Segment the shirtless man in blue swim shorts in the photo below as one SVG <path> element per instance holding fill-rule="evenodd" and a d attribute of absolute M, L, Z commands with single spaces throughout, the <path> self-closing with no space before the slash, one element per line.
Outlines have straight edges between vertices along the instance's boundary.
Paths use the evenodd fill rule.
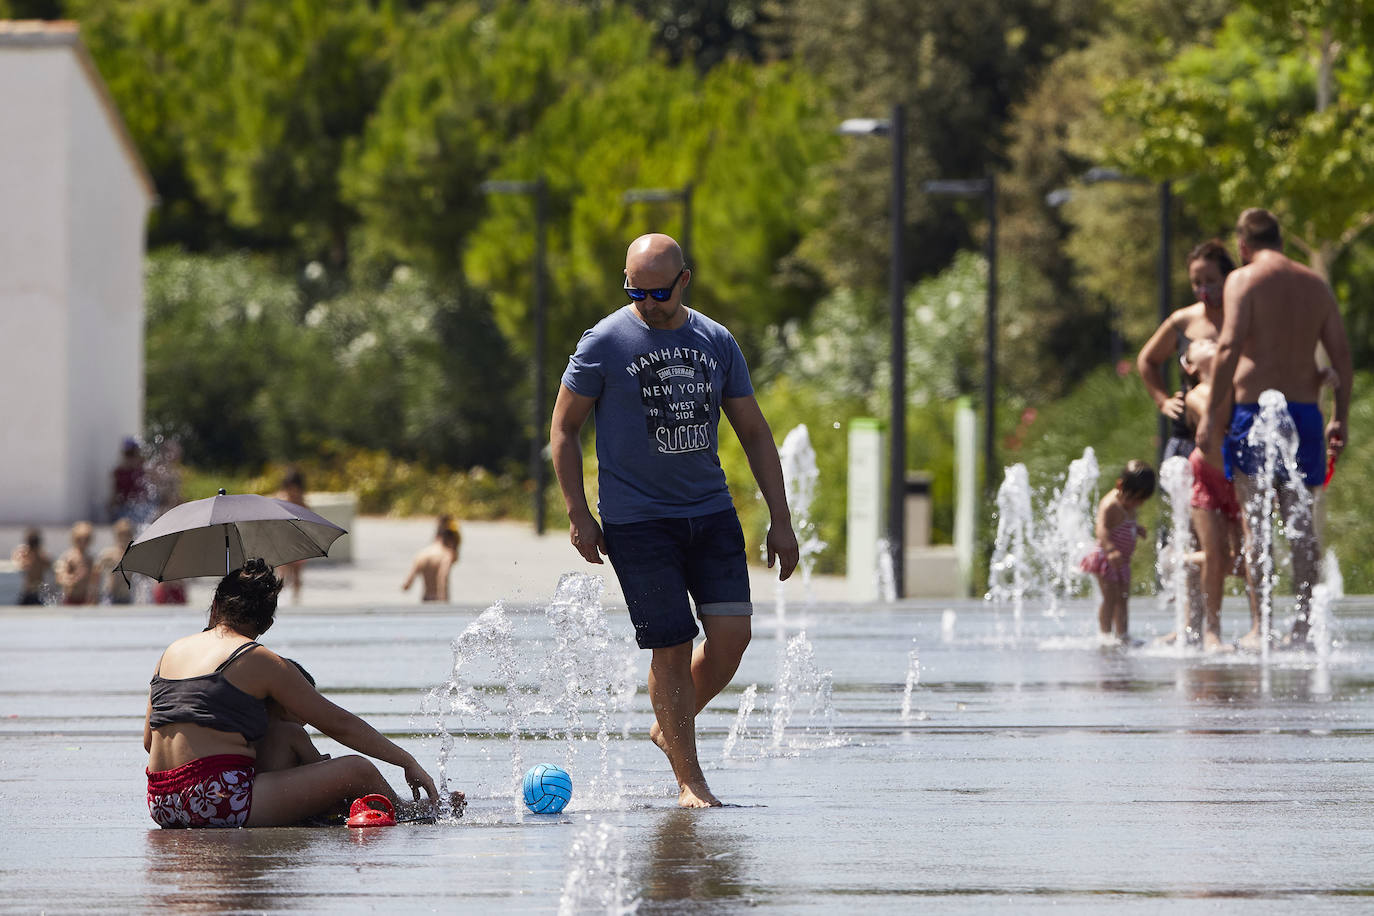
<path fill-rule="evenodd" d="M 1299 439 L 1298 461 L 1305 484 L 1311 489 L 1323 484 L 1328 450 L 1335 457 L 1346 445 L 1352 374 L 1351 356 L 1337 301 L 1323 276 L 1283 255 L 1278 220 L 1267 210 L 1252 208 L 1242 212 L 1237 225 L 1238 248 L 1244 266 L 1232 272 L 1225 281 L 1223 296 L 1224 318 L 1217 349 L 1214 378 L 1207 413 L 1201 418 L 1196 436 L 1199 447 L 1221 436 L 1227 476 L 1233 479 L 1242 504 L 1250 587 L 1258 581 L 1250 510 L 1251 497 L 1262 489 L 1262 451 L 1247 444 L 1246 437 L 1258 411 L 1259 394 L 1270 389 L 1282 392 Z M 1291 642 L 1302 643 L 1308 637 L 1310 596 L 1317 577 L 1319 543 L 1310 514 L 1288 531 L 1297 599 Z M 1321 343 L 1337 375 L 1334 417 L 1325 426 L 1317 403 L 1321 377 L 1316 370 L 1317 344 Z M 1254 619 L 1251 632 L 1241 639 L 1242 648 L 1261 647 L 1260 621 Z M 1295 497 L 1287 487 L 1279 487 L 1282 513 L 1288 519 Z"/>

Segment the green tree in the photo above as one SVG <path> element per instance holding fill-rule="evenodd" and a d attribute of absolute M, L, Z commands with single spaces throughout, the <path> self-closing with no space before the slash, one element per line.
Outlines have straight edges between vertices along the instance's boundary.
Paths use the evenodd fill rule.
<path fill-rule="evenodd" d="M 1058 396 L 1109 357 L 1113 331 L 1120 337 L 1127 357 L 1152 333 L 1158 321 L 1158 265 L 1160 236 L 1156 186 L 1142 177 L 1139 185 L 1112 183 L 1085 185 L 1079 178 L 1092 166 L 1104 165 L 1103 148 L 1133 140 L 1136 125 L 1107 117 L 1103 102 L 1114 87 L 1132 80 L 1157 78 L 1178 47 L 1214 30 L 1230 5 L 1213 0 L 1134 0 L 1103 5 L 1090 40 L 1057 56 L 1014 110 L 1010 129 L 1009 168 L 1002 181 L 1001 239 L 1004 249 L 1049 287 L 1048 295 L 1034 305 L 1043 329 L 1038 360 L 1059 372 L 1043 395 Z M 1172 287 L 1176 306 L 1190 301 L 1183 259 L 1190 246 L 1219 228 L 1200 225 L 1186 198 L 1179 197 L 1173 209 Z M 1046 197 L 1067 188 L 1072 198 L 1056 207 Z"/>
<path fill-rule="evenodd" d="M 823 0 L 794 0 L 780 6 L 780 27 L 786 47 L 799 63 L 818 74 L 836 101 L 830 131 L 841 117 L 886 117 L 894 103 L 904 103 L 907 114 L 907 275 L 913 279 L 942 269 L 957 249 L 971 245 L 982 219 L 978 210 L 919 193 L 923 179 L 977 177 L 1000 169 L 1008 145 L 1005 129 L 1010 111 L 1049 59 L 1080 41 L 1080 26 L 1098 0 L 937 0 L 916 4 L 898 0 L 875 0 L 861 4 L 839 4 Z M 889 144 L 850 139 L 839 162 L 816 183 L 806 205 L 821 207 L 828 217 L 821 228 L 807 239 L 801 253 L 834 285 L 882 287 L 888 272 Z"/>
<path fill-rule="evenodd" d="M 509 1 L 495 4 L 462 3 L 451 8 L 435 4 L 412 20 L 397 58 L 399 65 L 362 137 L 351 147 L 342 175 L 345 199 L 364 216 L 353 243 L 364 266 L 383 275 L 397 262 L 412 263 L 438 276 L 457 276 L 464 242 L 485 211 L 481 183 L 537 123 L 542 113 L 567 95 L 587 94 L 622 70 L 641 65 L 651 56 L 649 28 L 623 9 L 590 10 L 550 0 L 527 3 Z M 630 128 L 630 114 L 620 112 L 621 128 Z"/>
<path fill-rule="evenodd" d="M 189 464 L 216 469 L 246 467 L 267 458 L 262 427 L 254 411 L 255 400 L 275 381 L 291 333 L 299 295 L 294 283 L 278 274 L 267 259 L 239 254 L 216 258 L 194 257 L 166 251 L 150 255 L 146 263 L 145 415 L 150 430 L 181 439 Z"/>
<path fill-rule="evenodd" d="M 498 175 L 515 178 L 545 175 L 553 198 L 548 247 L 553 308 L 550 314 L 551 367 L 559 370 L 581 331 L 626 300 L 620 289 L 625 248 L 633 237 L 652 230 L 683 237 L 680 203 L 625 203 L 622 193 L 631 188 L 693 188 L 691 304 L 731 327 L 749 354 L 756 351 L 769 326 L 806 313 L 818 292 L 815 278 L 790 260 L 798 242 L 815 225 L 816 213 L 798 205 L 818 164 L 832 154 L 836 140 L 825 128 L 824 106 L 814 84 L 789 65 L 755 67 L 739 62 L 723 63 L 701 79 L 692 69 L 642 60 L 635 68 L 591 91 L 565 94 L 506 155 Z M 502 196 L 489 200 L 487 217 L 474 233 L 465 261 L 472 280 L 492 290 L 499 323 L 516 347 L 527 349 L 532 284 L 530 202 Z"/>
<path fill-rule="evenodd" d="M 194 129 L 186 132 L 187 170 L 200 195 L 235 226 L 253 232 L 268 245 L 294 246 L 304 259 L 319 258 L 334 266 L 344 263 L 355 212 L 341 199 L 338 174 L 348 142 L 360 134 L 388 81 L 395 17 L 385 5 L 379 8 L 367 0 L 292 0 L 283 2 L 210 2 L 224 7 L 216 23 L 217 41 L 202 48 L 196 64 L 201 84 L 211 90 L 198 94 Z"/>
<path fill-rule="evenodd" d="M 708 71 L 724 60 L 732 57 L 759 62 L 765 54 L 765 36 L 773 22 L 768 10 L 769 0 L 631 0 L 630 5 L 654 27 L 656 41 L 667 47 L 673 64 L 689 60 L 702 72 Z"/>
<path fill-rule="evenodd" d="M 1374 64 L 1368 45 L 1374 18 L 1364 4 L 1312 1 L 1289 6 L 1291 15 L 1279 16 L 1277 3 L 1248 4 L 1230 15 L 1210 44 L 1186 47 L 1169 65 L 1164 81 L 1127 83 L 1111 98 L 1111 112 L 1139 128 L 1132 142 L 1111 149 L 1122 165 L 1153 177 L 1175 179 L 1193 207 L 1226 226 L 1246 206 L 1264 205 L 1278 214 L 1290 240 L 1323 276 L 1374 220 L 1374 206 L 1367 194 L 1351 192 L 1374 185 Z"/>
<path fill-rule="evenodd" d="M 213 468 L 252 468 L 268 460 L 291 461 L 342 445 L 382 450 L 435 465 L 497 467 L 527 454 L 528 439 L 509 434 L 518 369 L 512 365 L 484 298 L 477 291 L 440 289 L 416 272 L 404 268 L 382 289 L 351 289 L 309 304 L 296 279 L 262 255 L 188 255 L 166 250 L 150 255 L 147 270 L 147 414 L 150 430 L 182 439 L 190 464 Z M 308 304 L 304 320 L 296 316 Z"/>

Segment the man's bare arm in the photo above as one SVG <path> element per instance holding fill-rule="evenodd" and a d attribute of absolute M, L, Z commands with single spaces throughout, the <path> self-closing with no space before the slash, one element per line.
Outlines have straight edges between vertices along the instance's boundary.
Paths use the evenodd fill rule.
<path fill-rule="evenodd" d="M 1332 295 L 1327 316 L 1321 330 L 1320 340 L 1339 379 L 1334 391 L 1335 410 L 1326 432 L 1328 446 L 1337 456 L 1347 444 L 1348 430 L 1347 426 L 1353 376 L 1353 365 L 1349 346 L 1337 303 Z"/>
<path fill-rule="evenodd" d="M 584 484 L 580 432 L 595 404 L 595 399 L 574 393 L 565 385 L 560 385 L 551 421 L 551 447 L 553 466 L 566 504 L 570 525 L 570 538 L 573 545 L 589 563 L 603 564 L 601 557 L 606 551 L 602 529 L 593 516 L 587 502 Z"/>
<path fill-rule="evenodd" d="M 722 407 L 744 449 L 754 476 L 770 512 L 770 524 L 767 537 L 768 567 L 772 568 L 776 559 L 780 561 L 779 579 L 787 579 L 795 568 L 799 558 L 799 550 L 786 499 L 785 486 L 779 458 L 770 428 L 754 397 L 724 398 Z"/>

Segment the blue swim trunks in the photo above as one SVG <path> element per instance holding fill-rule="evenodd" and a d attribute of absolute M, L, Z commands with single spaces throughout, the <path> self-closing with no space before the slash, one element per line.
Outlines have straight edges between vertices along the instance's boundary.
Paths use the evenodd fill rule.
<path fill-rule="evenodd" d="M 1297 461 L 1305 483 L 1311 487 L 1321 486 L 1325 478 L 1326 464 L 1325 431 L 1323 418 L 1317 403 L 1287 403 L 1288 419 L 1281 424 L 1280 435 L 1291 436 L 1295 431 L 1298 438 Z M 1229 427 L 1223 442 L 1223 454 L 1226 477 L 1232 480 L 1237 472 L 1252 476 L 1260 475 L 1264 461 L 1264 449 L 1262 445 L 1250 445 L 1246 439 L 1261 409 L 1257 403 L 1234 404 Z M 1287 475 L 1281 464 L 1276 475 L 1278 480 L 1287 480 Z"/>

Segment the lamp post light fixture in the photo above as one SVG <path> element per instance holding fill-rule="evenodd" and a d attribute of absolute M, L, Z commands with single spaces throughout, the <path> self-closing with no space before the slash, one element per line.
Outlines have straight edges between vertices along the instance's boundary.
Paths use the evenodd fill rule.
<path fill-rule="evenodd" d="M 895 594 L 899 599 L 905 595 L 906 392 L 905 387 L 906 348 L 904 287 L 905 283 L 904 252 L 905 185 L 904 141 L 905 125 L 904 105 L 893 105 L 890 119 L 857 118 L 844 120 L 837 129 L 841 134 L 863 136 L 890 136 L 892 145 L 890 227 L 891 264 L 889 290 L 891 385 L 887 540 L 892 556 L 893 583 Z"/>
<path fill-rule="evenodd" d="M 542 176 L 532 181 L 486 181 L 479 186 L 484 193 L 530 195 L 534 198 L 535 214 L 534 295 L 533 412 L 533 429 L 530 458 L 530 470 L 534 485 L 533 509 L 536 533 L 542 535 L 545 531 L 545 492 L 547 476 L 544 449 L 548 439 L 545 429 L 545 358 L 547 327 L 547 295 L 546 240 L 548 213 L 546 180 Z"/>
<path fill-rule="evenodd" d="M 692 182 L 688 182 L 680 188 L 662 188 L 632 189 L 624 192 L 622 199 L 625 203 L 656 202 L 667 202 L 680 201 L 682 205 L 682 227 L 680 240 L 685 265 L 692 268 L 692 209 L 694 186 Z M 688 291 L 683 290 L 682 304 L 687 304 Z"/>
<path fill-rule="evenodd" d="M 922 185 L 922 191 L 936 197 L 983 198 L 988 226 L 985 248 L 987 268 L 984 363 L 984 486 L 989 493 L 993 489 L 996 471 L 996 438 L 997 318 L 997 192 L 995 175 L 973 179 L 943 179 L 926 181 Z"/>
<path fill-rule="evenodd" d="M 1172 233 L 1171 221 L 1172 201 L 1172 186 L 1168 179 L 1157 184 L 1157 202 L 1160 242 L 1157 265 L 1158 319 L 1161 325 L 1168 319 L 1173 310 L 1170 288 L 1172 268 L 1171 263 Z M 1079 179 L 1083 184 L 1116 183 L 1147 185 L 1153 183 L 1146 179 L 1128 175 L 1112 168 L 1096 166 L 1086 171 Z M 1046 204 L 1056 208 L 1068 202 L 1074 196 L 1071 188 L 1057 188 L 1046 194 Z M 1158 418 L 1159 462 L 1162 463 L 1164 451 L 1170 435 L 1170 421 L 1161 413 Z M 1160 367 L 1166 390 L 1169 386 L 1169 367 L 1167 363 Z"/>

